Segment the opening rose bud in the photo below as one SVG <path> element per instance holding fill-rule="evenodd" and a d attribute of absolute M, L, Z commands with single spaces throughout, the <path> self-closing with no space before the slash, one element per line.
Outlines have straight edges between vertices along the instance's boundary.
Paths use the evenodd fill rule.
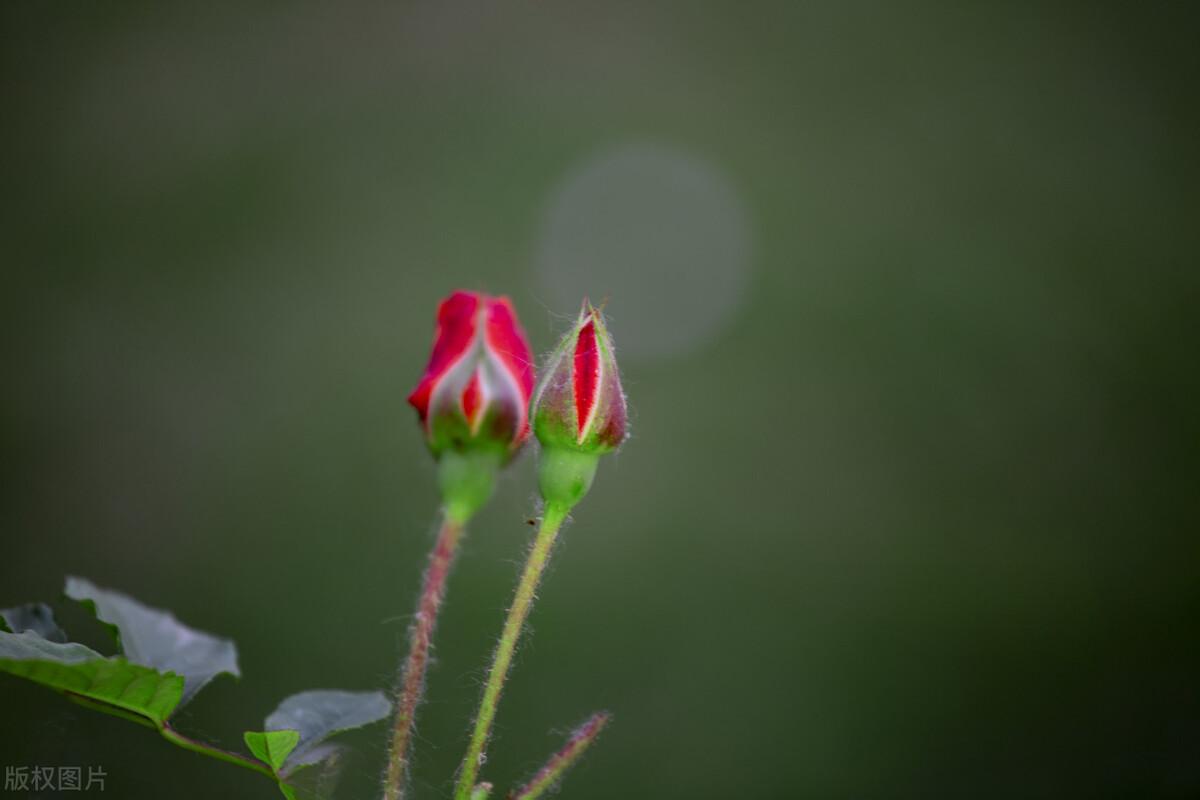
<path fill-rule="evenodd" d="M 613 348 L 602 314 L 585 300 L 579 318 L 554 351 L 537 392 L 532 413 L 534 431 L 542 447 L 539 464 L 539 487 L 545 508 L 495 650 L 466 754 L 460 767 L 454 800 L 478 800 L 476 780 L 485 758 L 499 700 L 523 628 L 558 535 L 571 510 L 589 491 L 601 455 L 620 447 L 626 436 L 626 405 Z M 534 799 L 556 784 L 608 720 L 607 713 L 594 716 L 525 788 L 507 796 Z"/>
<path fill-rule="evenodd" d="M 601 312 L 586 301 L 578 319 L 553 353 L 537 392 L 532 414 L 534 432 L 543 448 L 540 478 L 543 497 L 547 502 L 572 506 L 587 492 L 594 474 L 597 456 L 620 447 L 627 434 L 627 410 L 612 342 Z"/>
<path fill-rule="evenodd" d="M 529 434 L 528 407 L 534 379 L 531 351 L 511 302 L 505 297 L 491 297 L 482 293 L 455 291 L 440 304 L 437 314 L 435 340 L 427 368 L 408 400 L 417 411 L 431 452 L 439 460 L 443 493 L 449 505 L 460 504 L 465 513 L 474 511 L 490 494 L 494 470 L 517 452 Z"/>

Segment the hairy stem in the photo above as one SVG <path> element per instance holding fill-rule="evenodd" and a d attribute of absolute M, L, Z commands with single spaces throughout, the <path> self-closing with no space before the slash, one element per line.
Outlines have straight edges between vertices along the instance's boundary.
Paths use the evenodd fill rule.
<path fill-rule="evenodd" d="M 573 732 L 562 749 L 552 756 L 527 784 L 509 795 L 510 800 L 535 800 L 561 780 L 566 771 L 579 759 L 596 738 L 612 717 L 608 712 L 598 712 Z"/>
<path fill-rule="evenodd" d="M 426 569 L 416 615 L 409 631 L 409 652 L 398 681 L 396 705 L 384 787 L 384 800 L 402 800 L 405 792 L 405 782 L 416 711 L 422 697 L 432 638 L 441 604 L 445 594 L 446 582 L 457 553 L 459 540 L 464 529 L 464 522 L 447 512 L 444 519 Z"/>
<path fill-rule="evenodd" d="M 467 751 L 461 766 L 455 796 L 456 800 L 470 800 L 495 716 L 500 695 L 521 633 L 558 532 L 567 514 L 567 508 L 559 505 L 547 505 L 533 546 L 530 551 L 496 649 L 480 703 L 474 728 Z"/>

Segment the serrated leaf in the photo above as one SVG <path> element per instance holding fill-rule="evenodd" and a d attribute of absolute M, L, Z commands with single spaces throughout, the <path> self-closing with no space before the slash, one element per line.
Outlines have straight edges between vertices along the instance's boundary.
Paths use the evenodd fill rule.
<path fill-rule="evenodd" d="M 25 604 L 11 608 L 0 610 L 0 620 L 4 620 L 0 626 L 0 630 L 18 634 L 27 631 L 32 631 L 48 641 L 60 643 L 68 642 L 66 634 L 55 622 L 52 610 L 47 604 L 38 602 Z"/>
<path fill-rule="evenodd" d="M 287 757 L 296 746 L 300 738 L 299 732 L 295 730 L 279 730 L 263 732 L 249 731 L 244 733 L 244 739 L 252 754 L 261 761 L 270 765 L 272 769 L 278 772 Z"/>
<path fill-rule="evenodd" d="M 132 663 L 121 657 L 107 658 L 81 644 L 50 642 L 31 630 L 17 634 L 0 632 L 0 670 L 28 679 L 46 686 L 144 718 L 160 727 L 179 704 L 184 688 L 184 678 Z"/>
<path fill-rule="evenodd" d="M 124 655 L 130 662 L 183 676 L 184 688 L 179 705 L 185 704 L 216 675 L 224 673 L 240 676 L 234 642 L 183 625 L 170 612 L 149 607 L 121 593 L 99 588 L 85 579 L 72 576 L 67 579 L 65 591 L 67 596 L 90 606 L 98 619 L 114 628 Z"/>
<path fill-rule="evenodd" d="M 287 697 L 266 720 L 265 726 L 268 731 L 294 730 L 299 732 L 299 742 L 286 760 L 284 772 L 314 763 L 305 757 L 325 739 L 339 732 L 363 726 L 384 718 L 390 713 L 391 704 L 381 692 L 354 692 L 335 690 L 313 690 Z"/>

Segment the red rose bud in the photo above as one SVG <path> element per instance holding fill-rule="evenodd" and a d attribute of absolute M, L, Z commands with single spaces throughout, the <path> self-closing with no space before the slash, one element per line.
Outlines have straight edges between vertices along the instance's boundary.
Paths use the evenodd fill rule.
<path fill-rule="evenodd" d="M 528 408 L 534 377 L 530 347 L 510 301 L 504 297 L 496 298 L 480 293 L 455 291 L 440 304 L 437 315 L 435 339 L 427 369 L 407 401 L 417 410 L 430 450 L 441 464 L 442 489 L 449 502 L 456 497 L 473 512 L 490 493 L 494 468 L 515 454 L 529 434 Z"/>
<path fill-rule="evenodd" d="M 472 292 L 456 291 L 439 305 L 435 342 L 429 362 L 419 383 L 408 399 L 419 414 L 431 450 L 438 456 L 448 449 L 461 450 L 495 448 L 511 454 L 518 449 L 529 433 L 527 410 L 533 384 L 533 371 L 530 347 L 509 300 Z"/>
<path fill-rule="evenodd" d="M 552 355 L 537 393 L 532 413 L 534 431 L 544 450 L 540 469 L 543 498 L 547 501 L 573 506 L 587 492 L 594 474 L 596 457 L 619 447 L 627 435 L 627 410 L 612 342 L 601 312 L 585 301 L 580 317 Z"/>

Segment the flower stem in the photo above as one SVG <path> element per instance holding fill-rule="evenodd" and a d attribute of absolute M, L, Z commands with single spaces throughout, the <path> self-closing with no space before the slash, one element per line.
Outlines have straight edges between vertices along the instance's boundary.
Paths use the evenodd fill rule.
<path fill-rule="evenodd" d="M 509 795 L 510 800 L 535 800 L 547 790 L 559 782 L 565 773 L 583 754 L 596 738 L 612 717 L 608 712 L 598 712 L 573 732 L 562 749 L 555 753 L 527 784 Z"/>
<path fill-rule="evenodd" d="M 397 688 L 398 693 L 384 786 L 384 800 L 402 800 L 405 790 L 405 782 L 409 759 L 408 752 L 412 737 L 415 714 L 422 697 L 432 638 L 441 604 L 445 594 L 446 582 L 457 553 L 459 540 L 465 527 L 465 520 L 447 510 L 425 573 L 416 616 L 409 630 L 409 653 L 400 676 Z"/>
<path fill-rule="evenodd" d="M 529 554 L 505 622 L 484 689 L 469 746 L 461 766 L 455 796 L 455 800 L 470 800 L 495 716 L 499 699 L 522 629 L 527 618 L 539 583 L 557 535 L 568 512 L 567 506 L 555 504 L 546 506 L 539 530 Z"/>

